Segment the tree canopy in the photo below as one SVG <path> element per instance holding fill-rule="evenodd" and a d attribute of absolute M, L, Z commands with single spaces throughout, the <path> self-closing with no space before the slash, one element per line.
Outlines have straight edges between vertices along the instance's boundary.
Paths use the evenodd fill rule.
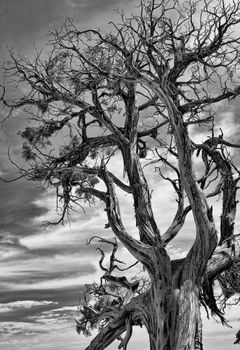
<path fill-rule="evenodd" d="M 236 136 L 233 140 L 226 139 L 220 126 L 217 106 L 221 103 L 229 103 L 240 95 L 239 70 L 240 40 L 238 34 L 240 19 L 240 4 L 234 0 L 230 2 L 222 0 L 217 3 L 208 0 L 200 1 L 151 0 L 141 2 L 136 13 L 127 17 L 122 13 L 119 24 L 111 23 L 111 31 L 106 34 L 94 29 L 80 31 L 69 18 L 61 28 L 56 28 L 49 43 L 51 49 L 47 58 L 38 53 L 33 61 L 10 52 L 11 60 L 4 68 L 10 79 L 14 79 L 22 95 L 14 100 L 8 97 L 4 86 L 1 101 L 9 109 L 8 118 L 18 110 L 26 112 L 31 123 L 21 133 L 23 140 L 22 154 L 28 166 L 17 166 L 20 175 L 31 181 L 41 181 L 44 188 L 55 188 L 60 215 L 57 224 L 62 223 L 83 201 L 93 203 L 98 200 L 104 203 L 107 219 L 106 227 L 113 231 L 116 239 L 111 241 L 103 237 L 94 237 L 112 248 L 109 266 L 105 266 L 105 253 L 101 247 L 100 267 L 105 272 L 99 284 L 88 285 L 80 308 L 81 316 L 77 323 L 77 330 L 87 335 L 95 326 L 99 327 L 99 333 L 87 349 L 103 349 L 116 339 L 120 339 L 122 348 L 126 349 L 134 325 L 146 326 L 149 336 L 151 349 L 202 349 L 199 301 L 225 324 L 224 311 L 228 299 L 239 293 L 239 256 L 238 233 L 234 232 L 237 203 L 238 182 L 240 178 L 239 165 L 239 141 Z M 158 186 L 164 186 L 169 182 L 176 197 L 176 212 L 165 233 L 158 225 L 152 206 L 152 196 L 145 169 L 148 165 L 159 175 Z M 194 221 L 193 244 L 184 258 L 172 260 L 167 249 L 169 243 L 174 244 L 174 237 L 180 236 L 187 216 L 192 214 Z M 128 251 L 145 269 L 148 278 L 130 280 L 118 272 L 124 270 L 116 255 L 118 239 Z M 118 198 L 121 192 L 132 197 L 138 238 L 126 230 Z M 222 201 L 222 207 L 219 228 L 215 223 L 214 198 Z M 109 165 L 116 158 L 121 159 L 123 174 L 109 170 Z M 216 296 L 215 285 L 221 290 L 221 299 Z M 200 142 L 196 136 L 201 133 L 204 140 Z"/>

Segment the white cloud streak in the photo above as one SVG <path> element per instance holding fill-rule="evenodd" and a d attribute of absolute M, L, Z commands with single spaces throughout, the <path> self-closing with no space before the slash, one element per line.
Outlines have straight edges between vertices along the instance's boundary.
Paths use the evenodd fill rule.
<path fill-rule="evenodd" d="M 22 309 L 30 309 L 34 307 L 40 306 L 44 306 L 48 305 L 59 304 L 56 302 L 48 301 L 44 301 L 26 300 L 21 300 L 12 302 L 6 303 L 0 303 L 0 313 L 6 313 L 11 312 Z"/>

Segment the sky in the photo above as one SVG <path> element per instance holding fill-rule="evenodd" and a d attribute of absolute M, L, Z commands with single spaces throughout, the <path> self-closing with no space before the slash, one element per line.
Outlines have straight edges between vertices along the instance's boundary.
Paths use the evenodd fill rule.
<path fill-rule="evenodd" d="M 86 213 L 80 212 L 72 214 L 71 224 L 51 228 L 44 230 L 41 225 L 43 221 L 56 218 L 55 205 L 55 196 L 53 192 L 42 192 L 37 185 L 21 180 L 8 184 L 0 182 L 1 201 L 0 206 L 0 348 L 5 350 L 26 349 L 40 350 L 47 349 L 69 350 L 82 349 L 90 342 L 75 331 L 75 321 L 77 306 L 85 283 L 98 281 L 99 275 L 96 244 L 86 245 L 87 240 L 93 235 L 103 235 L 108 238 L 112 237 L 112 233 L 104 228 L 106 221 L 103 209 L 100 205 L 86 209 Z M 127 14 L 133 10 L 134 2 L 129 0 L 0 0 L 0 60 L 8 59 L 7 47 L 32 58 L 35 48 L 44 48 L 49 38 L 47 34 L 55 25 L 62 24 L 67 17 L 73 17 L 79 28 L 99 28 L 106 29 L 109 21 L 116 20 L 116 9 L 123 9 Z M 203 312 L 205 350 L 235 349 L 233 342 L 236 331 L 240 328 L 239 309 L 233 307 L 228 312 L 227 316 L 233 329 L 224 327 L 212 320 L 207 320 Z M 4 128 L 0 132 L 0 173 L 9 179 L 14 177 L 14 171 L 7 158 L 7 149 L 11 146 L 11 153 L 17 160 L 20 156 L 20 139 L 18 132 L 26 123 L 20 115 L 4 123 Z M 159 186 L 159 178 L 156 174 L 151 177 L 151 184 L 155 206 L 155 214 L 162 229 L 166 228 L 172 219 L 175 199 L 170 193 L 168 186 Z M 229 141 L 237 139 L 240 131 L 239 122 L 239 102 L 237 101 L 227 108 L 220 106 L 219 119 L 226 132 L 225 136 Z M 192 234 L 192 222 L 190 217 L 181 236 L 169 249 L 172 257 L 182 257 L 190 245 Z M 133 341 L 129 349 L 148 349 L 148 343 L 145 332 L 140 329 L 134 331 Z M 130 214 L 131 220 L 127 220 L 127 229 L 134 233 L 134 215 L 129 198 L 122 198 L 123 209 L 122 214 L 123 218 Z M 117 158 L 112 166 L 114 170 L 122 168 Z M 119 254 L 126 257 L 123 249 Z M 5 111 L 0 112 L 2 119 Z M 115 349 L 115 344 L 109 349 Z M 200 133 L 198 139 L 203 137 Z"/>

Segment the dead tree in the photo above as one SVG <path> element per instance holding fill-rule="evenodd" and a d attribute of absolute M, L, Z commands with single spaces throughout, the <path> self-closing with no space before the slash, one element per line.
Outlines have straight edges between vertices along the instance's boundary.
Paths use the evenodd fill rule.
<path fill-rule="evenodd" d="M 102 290 L 105 300 L 109 297 L 109 291 L 103 290 L 107 282 L 120 285 L 133 294 L 126 304 L 120 294 L 94 308 L 85 300 L 81 309 L 83 319 L 78 326 L 81 331 L 94 324 L 100 325 L 99 333 L 86 349 L 91 350 L 102 350 L 126 331 L 126 336 L 121 340 L 122 348 L 126 348 L 132 333 L 132 326 L 141 325 L 147 328 L 151 350 L 202 349 L 200 302 L 224 323 L 223 304 L 215 299 L 214 284 L 218 279 L 223 289 L 223 301 L 227 300 L 230 294 L 224 293 L 224 283 L 231 287 L 231 296 L 240 290 L 232 275 L 237 272 L 240 253 L 238 234 L 234 232 L 239 174 L 239 164 L 234 164 L 233 150 L 239 152 L 237 142 L 224 139 L 224 131 L 219 130 L 216 104 L 223 101 L 228 104 L 240 94 L 237 72 L 239 68 L 240 40 L 235 30 L 240 22 L 240 5 L 238 1 L 227 2 L 220 0 L 216 6 L 210 0 L 179 2 L 174 0 L 142 1 L 137 13 L 128 18 L 122 16 L 120 24 L 112 23 L 112 32 L 103 34 L 96 30 L 80 30 L 69 19 L 62 28 L 54 32 L 52 38 L 52 49 L 46 62 L 38 54 L 33 62 L 10 53 L 12 61 L 5 69 L 11 80 L 16 79 L 24 94 L 17 100 L 11 101 L 4 86 L 1 101 L 9 111 L 5 118 L 10 117 L 17 110 L 27 110 L 34 123 L 23 131 L 23 155 L 29 166 L 25 168 L 19 167 L 20 175 L 32 181 L 42 181 L 43 186 L 55 187 L 58 205 L 62 209 L 58 223 L 62 223 L 70 211 L 83 200 L 92 202 L 96 199 L 104 202 L 107 219 L 106 227 L 110 227 L 116 237 L 147 272 L 149 281 L 146 288 L 140 289 L 140 285 L 129 281 L 127 277 L 113 276 L 113 264 L 106 271 L 101 283 L 91 293 L 96 296 Z M 159 174 L 159 187 L 169 180 L 177 197 L 176 214 L 165 233 L 158 226 L 154 215 L 148 180 L 144 171 L 146 157 Z M 167 249 L 169 242 L 174 243 L 174 238 L 179 235 L 189 213 L 193 214 L 195 238 L 192 246 L 183 259 L 172 261 Z M 134 238 L 126 229 L 121 215 L 118 194 L 120 190 L 132 197 L 139 238 Z M 219 230 L 215 224 L 215 212 L 207 198 L 219 197 L 222 201 L 221 224 Z M 115 157 L 121 158 L 123 165 L 123 177 L 109 171 L 108 165 Z M 191 130 L 200 128 L 208 135 L 206 140 L 200 144 L 195 141 Z M 53 138 L 61 130 L 65 143 L 57 145 Z M 102 249 L 100 265 L 103 269 L 104 253 Z"/>

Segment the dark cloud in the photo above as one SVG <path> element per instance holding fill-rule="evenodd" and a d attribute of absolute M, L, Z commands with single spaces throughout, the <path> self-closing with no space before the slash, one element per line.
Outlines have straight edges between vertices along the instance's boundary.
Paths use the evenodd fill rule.
<path fill-rule="evenodd" d="M 33 224 L 33 219 L 42 215 L 46 213 L 47 209 L 43 207 L 40 207 L 33 202 L 40 196 L 40 191 L 33 184 L 23 180 L 20 180 L 15 182 L 7 183 L 0 181 L 0 191 L 2 200 L 0 202 L 0 210 L 1 214 L 0 219 L 0 228 L 2 232 L 7 232 L 13 234 L 22 236 L 36 232 L 40 228 L 35 224 Z M 4 178 L 10 178 L 10 173 L 9 176 Z"/>
<path fill-rule="evenodd" d="M 52 23 L 58 19 L 59 13 L 58 9 L 60 10 L 62 1 L 54 0 L 49 1 L 45 0 L 37 1 L 39 0 L 1 0 L 1 19 L 0 30 L 3 40 L 2 47 L 3 49 L 3 43 L 8 45 L 9 47 L 13 46 L 22 51 L 30 47 L 33 48 L 34 40 L 39 39 L 38 35 L 42 30 L 44 28 L 48 28 L 49 23 Z"/>
<path fill-rule="evenodd" d="M 69 263 L 61 264 L 60 267 L 58 262 L 57 262 L 46 269 L 40 267 L 41 257 L 39 254 L 37 261 L 32 260 L 32 264 L 38 265 L 36 269 L 33 268 L 28 270 L 23 268 L 19 271 L 15 273 L 11 276 L 1 277 L 1 281 L 0 285 L 6 283 L 10 282 L 15 284 L 17 289 L 18 283 L 28 285 L 29 290 L 32 284 L 40 282 L 40 283 L 44 282 L 62 280 L 72 278 L 76 278 L 76 280 L 81 276 L 92 274 L 97 271 L 89 258 L 89 263 L 81 263 L 71 262 L 69 255 Z"/>
<path fill-rule="evenodd" d="M 40 301 L 49 300 L 53 302 L 58 302 L 60 306 L 75 306 L 79 304 L 79 298 L 84 287 L 80 285 L 76 285 L 74 286 L 67 286 L 64 288 L 57 288 L 37 290 L 35 289 L 21 290 L 15 289 L 17 290 L 7 290 L 9 291 L 0 290 L 0 299 L 2 303 L 13 302 L 17 300 L 33 300 Z"/>
<path fill-rule="evenodd" d="M 115 0 L 104 0 L 100 1 L 96 0 L 92 1 L 80 0 L 23 0 L 1 0 L 0 7 L 1 23 L 0 21 L 1 44 L 0 48 L 3 50 L 7 45 L 10 47 L 14 46 L 19 50 L 24 51 L 34 47 L 34 42 L 39 43 L 42 39 L 47 40 L 47 36 L 45 34 L 51 29 L 53 29 L 53 23 L 62 24 L 67 17 L 72 17 L 84 27 L 87 22 L 91 22 L 97 15 L 108 12 L 108 21 L 110 20 L 113 9 L 121 9 L 127 6 L 128 8 L 133 1 L 124 0 L 120 2 Z"/>
<path fill-rule="evenodd" d="M 42 312 L 51 310 L 52 309 L 57 307 L 59 306 L 54 305 L 51 305 L 47 306 L 34 306 L 30 308 L 12 308 L 12 310 L 7 312 L 2 312 L 1 310 L 1 322 L 26 322 L 33 323 L 33 320 L 29 320 L 28 318 L 34 315 L 37 315 Z M 1 331 L 0 329 L 0 334 L 4 332 L 3 328 Z"/>
<path fill-rule="evenodd" d="M 50 281 L 58 279 L 63 279 L 68 278 L 79 277 L 79 271 L 77 272 L 73 270 L 75 270 L 73 267 L 72 271 L 50 271 L 52 272 L 34 270 L 26 271 L 22 270 L 20 274 L 15 274 L 13 277 L 9 276 L 5 279 L 1 277 L 1 283 L 15 281 L 13 282 L 17 285 L 19 283 L 24 283 L 29 284 L 29 288 L 32 285 L 30 284 L 39 282 Z M 95 268 L 90 264 L 87 265 L 89 266 L 80 265 L 82 266 L 77 268 L 80 269 L 81 267 L 81 275 L 90 274 L 95 272 Z"/>

